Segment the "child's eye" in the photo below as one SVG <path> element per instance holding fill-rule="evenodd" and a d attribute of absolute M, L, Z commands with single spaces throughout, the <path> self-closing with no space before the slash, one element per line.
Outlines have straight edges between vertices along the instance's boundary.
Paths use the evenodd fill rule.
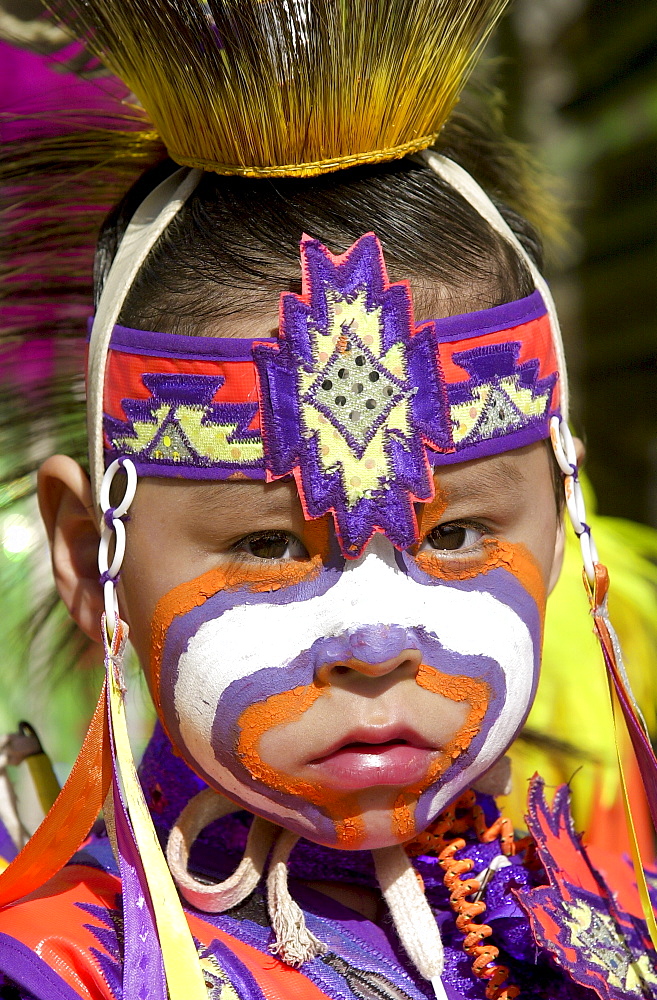
<path fill-rule="evenodd" d="M 284 560 L 305 559 L 309 558 L 308 553 L 301 541 L 292 534 L 281 531 L 268 531 L 254 533 L 242 539 L 233 546 L 233 551 L 242 552 L 259 559 L 278 560 Z"/>
<path fill-rule="evenodd" d="M 476 545 L 485 533 L 483 528 L 473 525 L 453 522 L 439 525 L 429 532 L 420 547 L 420 551 L 430 548 L 447 552 L 467 549 Z"/>

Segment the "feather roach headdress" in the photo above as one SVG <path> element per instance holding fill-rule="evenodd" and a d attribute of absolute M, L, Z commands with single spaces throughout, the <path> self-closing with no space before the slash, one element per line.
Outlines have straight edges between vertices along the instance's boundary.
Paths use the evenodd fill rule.
<path fill-rule="evenodd" d="M 392 0 L 385 4 L 332 0 L 166 0 L 156 6 L 143 0 L 114 0 L 110 3 L 55 0 L 53 10 L 133 92 L 176 163 L 225 174 L 305 176 L 359 164 L 393 159 L 426 148 L 436 140 L 507 0 Z"/>
<path fill-rule="evenodd" d="M 85 463 L 83 359 L 86 324 L 93 298 L 92 276 L 96 237 L 106 215 L 145 170 L 166 159 L 239 174 L 318 173 L 365 162 L 396 158 L 432 144 L 474 173 L 486 187 L 544 231 L 553 229 L 558 213 L 527 153 L 504 137 L 496 94 L 480 84 L 457 101 L 507 0 L 395 0 L 386 6 L 359 0 L 252 0 L 248 3 L 190 0 L 86 2 L 57 0 L 50 11 L 83 46 L 77 61 L 98 58 L 118 75 L 101 77 L 76 92 L 82 107 L 52 110 L 52 99 L 17 118 L 0 113 L 0 349 L 1 353 L 0 420 L 5 479 L 33 469 L 43 456 L 44 426 L 48 427 L 47 452 L 58 447 Z"/>

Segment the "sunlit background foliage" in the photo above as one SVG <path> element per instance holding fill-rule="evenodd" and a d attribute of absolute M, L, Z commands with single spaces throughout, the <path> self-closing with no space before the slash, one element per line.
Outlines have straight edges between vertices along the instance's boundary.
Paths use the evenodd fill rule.
<path fill-rule="evenodd" d="M 552 253 L 549 268 L 562 318 L 575 393 L 574 424 L 587 439 L 589 469 L 601 513 L 632 518 L 657 527 L 657 245 L 655 165 L 657 158 L 657 4 L 652 0 L 517 0 L 490 50 L 507 99 L 506 122 L 511 135 L 531 143 L 540 158 L 555 174 L 558 195 L 567 202 L 573 229 Z M 44 630 L 34 629 L 51 585 L 46 542 L 38 522 L 31 480 L 21 479 L 0 493 L 0 732 L 14 729 L 19 719 L 26 717 L 37 727 L 63 778 L 76 754 L 100 686 L 99 658 L 80 644 L 72 667 L 71 646 L 60 647 L 62 609 L 52 608 Z M 84 66 L 84 57 L 71 52 L 48 26 L 33 30 L 38 0 L 0 0 L 0 73 L 0 109 L 30 108 L 30 71 L 17 75 L 14 43 L 37 52 L 55 68 L 49 82 L 60 103 L 75 102 L 78 86 L 103 88 L 103 76 L 81 81 L 70 71 Z M 131 684 L 133 732 L 137 750 L 143 745 L 152 717 L 142 681 Z M 0 443 L 4 449 L 21 445 L 6 427 Z"/>

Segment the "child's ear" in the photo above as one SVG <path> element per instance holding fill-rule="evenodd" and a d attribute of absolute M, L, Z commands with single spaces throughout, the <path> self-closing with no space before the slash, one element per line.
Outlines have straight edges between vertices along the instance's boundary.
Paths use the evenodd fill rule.
<path fill-rule="evenodd" d="M 40 467 L 37 483 L 39 507 L 49 540 L 55 582 L 59 593 L 73 619 L 87 636 L 100 643 L 100 620 L 103 609 L 103 597 L 97 562 L 99 535 L 90 484 L 84 470 L 71 458 L 57 454 L 49 459 Z"/>

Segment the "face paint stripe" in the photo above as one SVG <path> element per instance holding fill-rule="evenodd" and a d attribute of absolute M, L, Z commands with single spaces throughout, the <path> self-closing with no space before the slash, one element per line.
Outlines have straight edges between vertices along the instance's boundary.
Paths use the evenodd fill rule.
<path fill-rule="evenodd" d="M 466 752 L 481 729 L 490 702 L 490 685 L 485 681 L 464 676 L 447 675 L 423 663 L 419 668 L 416 681 L 423 688 L 458 702 L 469 702 L 470 710 L 464 724 L 446 745 L 429 770 L 425 779 L 403 790 L 395 802 L 392 817 L 393 830 L 400 841 L 407 840 L 418 832 L 415 822 L 415 807 L 421 794 L 437 781 L 462 754 Z"/>
<path fill-rule="evenodd" d="M 530 552 L 523 545 L 493 540 L 484 543 L 486 550 L 485 559 L 479 562 L 462 560 L 460 566 L 457 559 L 452 560 L 452 565 L 443 557 L 424 551 L 417 554 L 415 559 L 421 571 L 436 579 L 448 581 L 456 581 L 472 579 L 488 573 L 494 569 L 506 569 L 515 576 L 539 607 L 545 603 L 546 590 L 540 569 Z"/>
<path fill-rule="evenodd" d="M 262 560 L 262 566 L 255 562 L 239 561 L 226 566 L 216 568 L 171 590 L 158 602 L 153 615 L 151 645 L 151 675 L 156 709 L 161 707 L 160 686 L 162 657 L 168 631 L 175 618 L 183 616 L 195 608 L 201 606 L 218 592 L 238 591 L 241 587 L 253 593 L 271 593 L 318 577 L 322 564 L 321 557 L 318 555 L 307 561 L 289 560 L 278 562 Z"/>
<path fill-rule="evenodd" d="M 309 649 L 317 639 L 343 635 L 366 626 L 393 623 L 401 627 L 416 627 L 421 622 L 428 632 L 440 634 L 447 648 L 480 653 L 484 650 L 478 638 L 472 643 L 473 629 L 463 630 L 460 623 L 467 607 L 472 615 L 488 617 L 490 607 L 512 610 L 534 629 L 539 620 L 535 603 L 510 573 L 500 569 L 490 572 L 486 578 L 443 586 L 417 586 L 433 581 L 411 564 L 408 575 L 401 573 L 395 563 L 387 563 L 371 551 L 358 566 L 351 564 L 330 588 L 316 594 L 284 592 L 280 595 L 256 596 L 235 595 L 235 606 L 229 606 L 230 595 L 215 595 L 220 606 L 209 608 L 214 619 L 221 617 L 220 632 L 224 637 L 223 648 L 241 649 L 239 657 L 222 666 L 222 689 L 235 678 L 269 666 L 284 666 L 294 660 L 300 650 Z M 198 615 L 193 628 L 185 630 L 185 640 L 177 643 L 176 655 L 182 655 L 189 636 L 213 626 Z M 267 644 L 262 643 L 262 635 L 267 635 Z"/>
<path fill-rule="evenodd" d="M 358 815 L 360 793 L 346 793 L 285 774 L 263 760 L 258 749 L 263 734 L 278 726 L 293 723 L 328 689 L 315 681 L 311 686 L 297 687 L 247 707 L 237 721 L 240 734 L 237 746 L 237 754 L 250 775 L 267 786 L 312 803 L 328 813 L 335 823 L 338 844 L 345 849 L 356 849 L 363 834 L 363 824 Z M 469 702 L 470 708 L 467 719 L 430 766 L 425 777 L 402 791 L 393 806 L 392 824 L 395 835 L 401 840 L 407 839 L 416 833 L 411 811 L 420 795 L 443 774 L 465 752 L 479 732 L 489 704 L 490 689 L 488 682 L 460 675 L 452 676 L 422 663 L 415 678 L 419 686 L 456 702 Z"/>
<path fill-rule="evenodd" d="M 413 800 L 397 802 L 398 837 L 408 828 L 425 825 L 468 781 L 488 768 L 512 740 L 526 714 L 538 667 L 539 610 L 518 574 L 502 564 L 473 579 L 444 582 L 423 572 L 407 553 L 401 562 L 387 539 L 376 538 L 361 561 L 348 564 L 342 573 L 328 568 L 310 583 L 266 595 L 246 590 L 218 593 L 173 620 L 166 637 L 162 676 L 166 720 L 185 759 L 232 797 L 265 816 L 323 842 L 356 846 L 360 807 L 342 802 L 329 821 L 324 803 L 316 805 L 290 787 L 273 788 L 252 773 L 235 751 L 245 729 L 243 714 L 251 706 L 261 706 L 270 698 L 313 683 L 319 657 L 324 662 L 328 650 L 350 644 L 352 634 L 373 635 L 392 626 L 412 637 L 424 663 L 452 677 L 463 675 L 488 687 L 489 699 L 480 719 L 475 708 L 462 728 L 455 766 L 445 761 L 444 778 L 416 794 Z"/>
<path fill-rule="evenodd" d="M 495 598 L 500 598 L 504 604 L 518 615 L 529 627 L 533 639 L 535 659 L 539 660 L 545 611 L 546 588 L 539 569 L 530 553 L 521 545 L 508 545 L 515 551 L 506 553 L 510 558 L 503 558 L 499 565 L 469 576 L 462 574 L 462 578 L 444 580 L 450 587 L 466 593 L 489 594 Z M 407 553 L 397 553 L 398 559 L 403 559 L 403 567 L 408 576 L 417 583 L 439 586 L 443 583 L 443 577 L 436 574 L 425 573 L 418 561 Z M 527 555 L 526 563 L 522 558 L 523 552 Z M 538 603 L 535 595 L 540 596 Z M 517 581 L 515 587 L 511 581 Z"/>
<path fill-rule="evenodd" d="M 311 684 L 318 660 L 309 650 L 283 669 L 267 668 L 233 681 L 223 694 L 196 674 L 194 688 L 191 675 L 186 685 L 184 668 L 180 688 L 176 693 L 176 705 L 180 708 L 188 704 L 195 690 L 202 689 L 209 704 L 218 704 L 211 724 L 208 718 L 199 729 L 200 718 L 197 712 L 189 716 L 188 722 L 181 721 L 181 737 L 177 742 L 182 749 L 188 748 L 193 756 L 201 752 L 205 772 L 218 771 L 217 763 L 221 764 L 221 774 L 228 766 L 234 778 L 247 793 L 245 797 L 248 806 L 253 791 L 258 790 L 270 797 L 270 809 L 260 813 L 276 820 L 280 809 L 297 810 L 300 820 L 313 823 L 317 839 L 330 844 L 335 838 L 334 823 L 322 818 L 324 814 L 304 800 L 282 790 L 276 790 L 254 781 L 254 777 L 235 757 L 235 747 L 241 735 L 237 720 L 255 700 L 261 702 L 279 694 L 284 694 L 292 688 L 304 688 Z M 506 685 L 502 668 L 487 656 L 463 655 L 445 650 L 437 639 L 427 636 L 420 628 L 415 643 L 428 662 L 439 662 L 443 673 L 456 677 L 474 668 L 491 693 L 487 719 L 467 751 L 468 758 L 473 758 L 480 752 L 492 723 L 504 710 Z M 217 628 L 217 638 L 208 635 L 205 646 L 209 650 L 218 646 L 220 632 Z M 521 655 L 531 659 L 531 641 L 526 641 Z M 316 645 L 319 657 L 326 641 L 319 639 Z M 422 801 L 432 794 L 428 791 L 421 797 Z M 529 670 L 526 683 L 531 683 Z"/>
<path fill-rule="evenodd" d="M 217 570 L 212 570 L 202 576 L 179 586 L 168 592 L 160 599 L 154 611 L 151 629 L 151 644 L 150 669 L 153 697 L 156 709 L 161 715 L 160 684 L 160 676 L 163 652 L 168 630 L 174 619 L 184 615 L 193 608 L 201 605 L 215 592 L 217 583 Z"/>
<path fill-rule="evenodd" d="M 420 539 L 437 526 L 445 513 L 448 506 L 448 499 L 442 491 L 436 485 L 436 494 L 433 500 L 428 503 L 422 504 L 418 512 L 418 524 Z"/>
<path fill-rule="evenodd" d="M 160 653 L 157 673 L 153 670 L 153 677 L 157 676 L 157 695 L 160 706 L 165 700 L 174 701 L 180 666 L 184 659 L 190 640 L 201 633 L 210 622 L 216 622 L 240 608 L 259 607 L 267 608 L 295 604 L 299 609 L 299 616 L 303 615 L 302 609 L 309 600 L 321 597 L 335 585 L 340 577 L 338 569 L 332 565 L 296 586 L 292 585 L 265 593 L 255 592 L 251 589 L 231 590 L 221 590 L 199 601 L 190 600 L 190 610 L 178 616 L 170 616 L 162 622 L 163 649 Z M 263 632 L 256 625 L 254 632 L 248 622 L 246 631 L 227 644 L 218 641 L 215 648 L 216 672 L 226 660 L 223 651 L 227 648 L 233 649 L 233 658 L 239 662 L 239 656 L 235 654 L 245 640 L 248 645 L 254 638 L 261 648 Z M 169 721 L 167 732 L 173 737 L 178 728 L 178 719 L 174 718 Z M 204 581 L 206 577 L 199 577 L 198 581 Z M 223 629 L 223 621 L 218 628 Z"/>
<path fill-rule="evenodd" d="M 363 822 L 359 815 L 358 794 L 337 792 L 317 784 L 285 774 L 264 761 L 259 752 L 259 743 L 264 733 L 277 726 L 294 722 L 322 695 L 326 693 L 327 687 L 316 681 L 305 687 L 297 687 L 248 706 L 237 720 L 240 734 L 237 745 L 237 755 L 251 776 L 261 782 L 268 788 L 299 797 L 325 810 L 334 821 L 339 845 L 345 849 L 354 849 L 358 847 L 364 831 Z"/>

